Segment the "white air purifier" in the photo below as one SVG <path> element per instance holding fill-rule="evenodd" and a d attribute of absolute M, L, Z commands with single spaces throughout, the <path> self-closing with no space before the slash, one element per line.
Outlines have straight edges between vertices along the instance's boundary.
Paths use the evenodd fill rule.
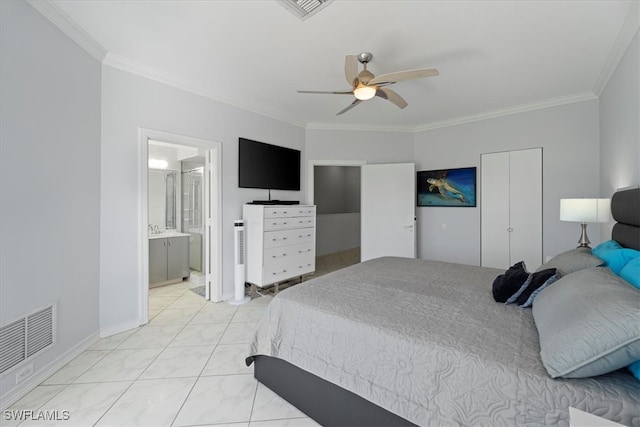
<path fill-rule="evenodd" d="M 234 244 L 235 277 L 235 286 L 234 299 L 227 301 L 233 305 L 239 305 L 247 303 L 251 300 L 248 296 L 245 296 L 245 279 L 246 275 L 245 270 L 245 235 L 244 220 L 234 220 Z"/>

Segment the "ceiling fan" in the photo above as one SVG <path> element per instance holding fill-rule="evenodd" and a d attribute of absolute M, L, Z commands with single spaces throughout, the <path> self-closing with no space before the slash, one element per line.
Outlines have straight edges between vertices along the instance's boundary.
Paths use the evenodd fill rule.
<path fill-rule="evenodd" d="M 367 64 L 372 60 L 373 56 L 370 52 L 364 52 L 357 55 L 347 55 L 345 58 L 345 75 L 347 82 L 353 87 L 349 90 L 329 91 L 297 91 L 300 93 L 323 94 L 353 94 L 356 98 L 352 103 L 342 110 L 337 113 L 337 115 L 343 114 L 359 104 L 363 101 L 371 99 L 376 96 L 386 99 L 402 109 L 408 105 L 406 101 L 397 93 L 386 87 L 397 82 L 407 80 L 433 76 L 437 76 L 440 73 L 435 69 L 417 69 L 394 72 L 380 75 L 376 77 L 371 72 L 367 70 Z M 358 62 L 363 63 L 363 70 L 358 73 Z"/>

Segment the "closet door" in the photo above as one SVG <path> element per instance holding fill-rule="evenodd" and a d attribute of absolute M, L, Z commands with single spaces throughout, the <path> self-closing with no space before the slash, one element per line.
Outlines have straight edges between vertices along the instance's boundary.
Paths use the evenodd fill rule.
<path fill-rule="evenodd" d="M 542 254 L 542 149 L 536 149 L 522 150 L 510 152 L 510 190 L 509 194 L 510 200 L 510 265 L 523 260 L 529 271 L 533 271 L 541 264 Z"/>
<path fill-rule="evenodd" d="M 509 262 L 509 235 L 508 231 L 509 223 L 509 152 L 482 154 L 481 161 L 481 265 L 486 267 L 505 268 Z"/>
<path fill-rule="evenodd" d="M 523 260 L 529 270 L 533 271 L 541 264 L 542 254 L 542 150 L 537 148 L 507 152 L 485 154 L 481 154 L 481 265 L 486 267 L 505 268 Z"/>

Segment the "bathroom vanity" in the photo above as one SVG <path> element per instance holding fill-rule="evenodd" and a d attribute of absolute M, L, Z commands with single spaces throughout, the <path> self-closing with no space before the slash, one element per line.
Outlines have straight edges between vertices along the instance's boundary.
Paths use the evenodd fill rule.
<path fill-rule="evenodd" d="M 189 234 L 168 231 L 157 234 L 149 234 L 149 286 L 153 287 L 178 282 L 189 277 L 190 272 L 189 265 Z"/>

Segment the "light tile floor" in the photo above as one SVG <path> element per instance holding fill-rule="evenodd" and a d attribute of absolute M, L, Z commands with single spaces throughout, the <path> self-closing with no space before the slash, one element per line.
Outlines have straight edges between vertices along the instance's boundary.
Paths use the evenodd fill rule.
<path fill-rule="evenodd" d="M 360 262 L 360 247 L 332 253 L 316 257 L 316 268 L 315 277 L 320 276 L 328 273 Z"/>
<path fill-rule="evenodd" d="M 9 410 L 48 411 L 58 411 L 59 419 L 68 411 L 68 420 L 7 419 L 4 413 L 0 420 L 2 426 L 60 425 L 77 427 L 88 426 L 174 426 L 301 427 L 318 426 L 315 422 L 253 378 L 253 366 L 247 368 L 244 362 L 255 327 L 272 297 L 268 295 L 254 299 L 246 305 L 234 306 L 224 303 L 210 303 L 189 290 L 190 282 L 150 289 L 149 294 L 149 323 L 143 327 L 101 339 L 13 405 Z M 350 250 L 317 258 L 317 276 L 359 262 L 359 250 Z"/>

